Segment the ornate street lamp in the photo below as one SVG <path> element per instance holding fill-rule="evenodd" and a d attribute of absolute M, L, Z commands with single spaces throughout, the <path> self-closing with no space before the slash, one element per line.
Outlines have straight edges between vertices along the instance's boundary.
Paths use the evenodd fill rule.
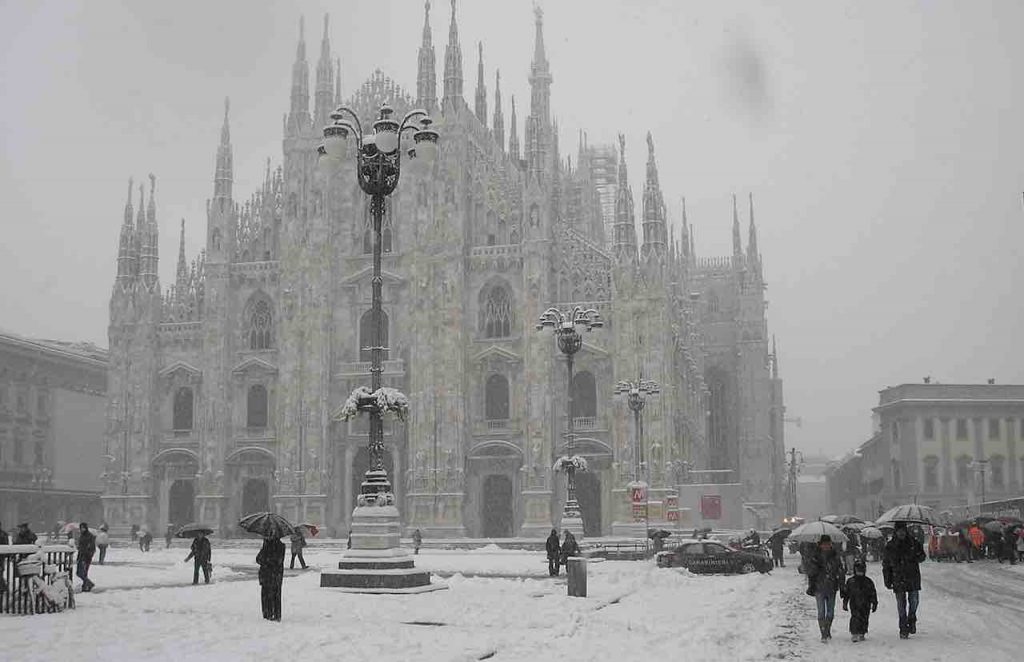
<path fill-rule="evenodd" d="M 40 494 L 39 507 L 40 515 L 39 520 L 44 526 L 46 523 L 45 488 L 52 483 L 52 472 L 50 468 L 42 464 L 36 464 L 33 469 L 32 476 L 32 485 L 39 488 Z"/>
<path fill-rule="evenodd" d="M 408 398 L 396 390 L 382 387 L 384 340 L 382 301 L 382 229 L 386 199 L 396 188 L 401 173 L 402 139 L 406 131 L 414 131 L 412 144 L 406 153 L 414 169 L 428 171 L 437 156 L 438 133 L 430 128 L 431 121 L 425 110 L 412 110 L 399 122 L 391 118 L 392 110 L 385 102 L 381 107 L 371 134 L 364 134 L 358 116 L 349 108 L 341 105 L 329 116 L 334 122 L 323 129 L 324 143 L 317 149 L 325 179 L 335 172 L 348 151 L 350 134 L 355 134 L 356 178 L 362 191 L 369 196 L 373 228 L 373 262 L 371 314 L 372 330 L 370 361 L 371 388 L 357 387 L 343 406 L 342 417 L 348 419 L 363 411 L 369 415 L 369 449 L 370 461 L 352 517 L 352 546 L 344 555 L 337 570 L 324 570 L 321 574 L 321 587 L 337 587 L 352 591 L 418 592 L 430 589 L 430 572 L 415 570 L 412 558 L 400 548 L 400 519 L 393 491 L 384 464 L 383 414 L 391 412 L 403 419 L 409 408 Z"/>
<path fill-rule="evenodd" d="M 554 332 L 558 348 L 566 357 L 568 381 L 566 411 L 567 417 L 566 454 L 557 460 L 554 469 L 565 471 L 567 495 L 562 515 L 562 529 L 572 526 L 581 538 L 583 531 L 583 524 L 581 512 L 575 494 L 575 471 L 586 471 L 586 463 L 584 459 L 573 454 L 574 444 L 573 403 L 572 388 L 574 356 L 582 346 L 582 337 L 577 328 L 581 328 L 587 332 L 604 326 L 597 310 L 576 306 L 570 311 L 561 311 L 553 307 L 546 310 L 539 317 L 536 329 L 541 330 L 548 328 Z"/>
<path fill-rule="evenodd" d="M 631 492 L 635 488 L 642 489 L 644 506 L 643 520 L 645 524 L 645 537 L 649 526 L 649 481 L 645 481 L 644 471 L 645 465 L 643 449 L 643 428 L 642 413 L 645 406 L 647 397 L 658 394 L 661 388 L 655 381 L 639 378 L 635 381 L 624 380 L 617 383 L 614 391 L 615 395 L 625 395 L 627 405 L 634 415 L 635 439 L 634 466 L 634 479 L 630 486 Z M 634 522 L 640 522 L 639 518 L 634 509 Z M 638 503 L 634 502 L 634 507 L 639 508 Z"/>
<path fill-rule="evenodd" d="M 329 115 L 334 122 L 323 129 L 324 142 L 317 150 L 328 174 L 347 156 L 350 133 L 355 135 L 356 157 L 356 177 L 361 190 L 371 197 L 370 206 L 373 224 L 373 265 L 371 315 L 373 336 L 371 349 L 371 392 L 378 393 L 382 385 L 383 360 L 382 277 L 381 273 L 382 229 L 386 197 L 394 191 L 399 181 L 401 161 L 401 139 L 406 131 L 414 131 L 414 146 L 409 148 L 408 155 L 415 166 L 426 167 L 432 164 L 437 154 L 438 133 L 430 128 L 431 121 L 425 110 L 412 110 L 399 122 L 391 118 L 393 110 L 384 102 L 369 135 L 364 134 L 358 116 L 348 107 L 340 106 Z M 394 500 L 391 485 L 384 467 L 383 411 L 375 399 L 366 397 L 359 404 L 359 410 L 369 413 L 369 443 L 370 465 L 362 485 L 359 505 L 386 500 L 390 505 Z"/>

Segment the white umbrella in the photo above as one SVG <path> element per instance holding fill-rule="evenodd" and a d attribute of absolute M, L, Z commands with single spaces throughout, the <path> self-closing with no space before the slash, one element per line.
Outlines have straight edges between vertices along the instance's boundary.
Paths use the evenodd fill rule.
<path fill-rule="evenodd" d="M 896 522 L 904 522 L 930 525 L 936 523 L 932 508 L 916 504 L 905 504 L 891 509 L 876 520 L 876 524 L 880 524 Z"/>
<path fill-rule="evenodd" d="M 884 537 L 884 533 L 876 527 L 872 526 L 867 526 L 863 528 L 857 533 L 862 537 L 868 539 L 880 539 Z"/>
<path fill-rule="evenodd" d="M 820 520 L 821 521 L 829 523 L 835 523 L 839 516 L 837 515 L 828 515 L 821 517 Z"/>
<path fill-rule="evenodd" d="M 848 523 L 842 524 L 840 528 L 844 530 L 848 530 L 859 531 L 868 526 L 866 523 L 860 522 L 850 522 Z"/>
<path fill-rule="evenodd" d="M 806 523 L 794 529 L 788 538 L 789 541 L 809 542 L 818 543 L 822 535 L 828 535 L 834 543 L 846 543 L 848 539 L 846 535 L 837 527 L 827 522 L 821 521 L 812 522 Z"/>

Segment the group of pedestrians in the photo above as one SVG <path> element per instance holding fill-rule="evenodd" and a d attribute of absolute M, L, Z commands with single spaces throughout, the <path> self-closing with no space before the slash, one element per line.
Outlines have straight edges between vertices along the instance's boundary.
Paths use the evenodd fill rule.
<path fill-rule="evenodd" d="M 863 641 L 868 631 L 870 614 L 877 610 L 878 600 L 874 583 L 866 574 L 866 564 L 862 558 L 855 555 L 852 561 L 852 576 L 846 577 L 846 568 L 828 535 L 822 535 L 813 553 L 809 554 L 804 565 L 808 582 L 807 593 L 816 599 L 818 623 L 822 642 L 828 642 L 832 637 L 831 630 L 835 615 L 836 594 L 841 598 L 843 611 L 850 611 L 849 631 L 853 642 Z M 909 533 L 905 522 L 894 522 L 894 535 L 885 545 L 882 555 L 882 571 L 885 588 L 894 592 L 897 607 L 900 639 L 906 639 L 916 633 L 917 615 L 921 585 L 920 565 L 927 557 L 920 542 Z"/>
<path fill-rule="evenodd" d="M 564 533 L 564 539 L 560 542 L 557 530 L 553 528 L 549 536 L 546 541 L 546 550 L 548 562 L 549 576 L 559 576 L 560 566 L 567 566 L 568 558 L 579 554 L 580 549 L 577 541 L 572 533 L 568 529 Z"/>

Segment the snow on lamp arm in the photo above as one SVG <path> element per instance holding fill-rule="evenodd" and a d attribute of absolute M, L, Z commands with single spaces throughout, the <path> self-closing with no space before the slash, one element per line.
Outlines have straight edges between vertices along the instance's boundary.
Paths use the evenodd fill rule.
<path fill-rule="evenodd" d="M 603 323 L 597 310 L 576 306 L 570 311 L 562 311 L 553 307 L 547 309 L 539 317 L 535 328 L 539 331 L 548 328 L 554 332 L 558 348 L 566 357 L 568 375 L 566 413 L 567 421 L 566 444 L 566 454 L 559 458 L 553 467 L 555 471 L 564 471 L 566 475 L 566 501 L 561 519 L 573 519 L 582 520 L 580 508 L 576 498 L 575 481 L 575 471 L 586 471 L 586 459 L 573 454 L 574 445 L 573 402 L 572 389 L 574 356 L 582 346 L 582 336 L 577 328 L 581 327 L 587 332 L 603 327 Z"/>
<path fill-rule="evenodd" d="M 373 223 L 373 265 L 371 311 L 372 328 L 370 372 L 371 388 L 359 387 L 351 394 L 342 411 L 343 417 L 349 418 L 359 411 L 366 411 L 370 416 L 368 449 L 370 456 L 370 465 L 361 487 L 360 504 L 393 504 L 394 498 L 391 485 L 384 467 L 383 414 L 390 411 L 403 418 L 408 408 L 408 398 L 396 390 L 383 387 L 382 380 L 384 343 L 381 264 L 382 250 L 382 228 L 386 197 L 395 191 L 400 176 L 402 153 L 402 138 L 406 131 L 414 131 L 414 146 L 408 150 L 408 158 L 423 171 L 428 172 L 437 155 L 438 132 L 430 128 L 431 120 L 424 109 L 411 110 L 400 122 L 392 119 L 393 109 L 386 103 L 382 103 L 378 117 L 372 124 L 373 134 L 366 135 L 356 113 L 346 106 L 340 106 L 329 115 L 333 123 L 323 128 L 324 142 L 317 148 L 322 173 L 328 179 L 348 152 L 348 134 L 354 134 L 356 143 L 356 177 L 361 190 L 371 198 L 370 207 Z"/>

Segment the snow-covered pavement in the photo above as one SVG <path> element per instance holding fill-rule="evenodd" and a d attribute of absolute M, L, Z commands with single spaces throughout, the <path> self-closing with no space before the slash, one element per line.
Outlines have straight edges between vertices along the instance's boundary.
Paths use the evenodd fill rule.
<path fill-rule="evenodd" d="M 77 610 L 55 615 L 0 618 L 0 641 L 21 660 L 54 660 L 72 654 L 106 660 L 240 660 L 277 658 L 411 660 L 531 660 L 542 659 L 632 660 L 665 659 L 710 660 L 861 660 L 866 659 L 941 660 L 983 655 L 987 662 L 1018 659 L 1024 610 L 1024 568 L 987 563 L 968 565 L 926 563 L 918 634 L 909 641 L 898 640 L 894 600 L 881 585 L 879 565 L 868 566 L 882 599 L 866 642 L 854 644 L 848 640 L 846 614 L 837 617 L 834 641 L 826 646 L 817 641 L 813 600 L 803 594 L 803 579 L 792 564 L 769 575 L 695 576 L 681 570 L 655 568 L 651 562 L 602 562 L 589 565 L 589 598 L 567 598 L 564 579 L 548 579 L 543 554 L 492 548 L 470 551 L 424 550 L 417 558 L 417 566 L 448 575 L 449 590 L 413 596 L 355 595 L 320 589 L 317 570 L 286 572 L 281 624 L 261 620 L 254 561 L 256 548 L 214 549 L 214 584 L 191 587 L 191 564 L 181 563 L 188 551 L 179 541 L 176 548 L 144 554 L 136 550 L 112 549 L 106 566 L 94 566 L 92 576 L 101 592 L 79 595 Z M 338 560 L 338 551 L 312 548 L 306 556 L 312 566 L 330 567 Z"/>

